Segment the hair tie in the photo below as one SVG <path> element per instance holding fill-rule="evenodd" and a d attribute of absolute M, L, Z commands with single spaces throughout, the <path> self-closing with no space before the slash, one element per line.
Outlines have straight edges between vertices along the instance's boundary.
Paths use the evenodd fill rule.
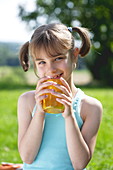
<path fill-rule="evenodd" d="M 29 43 L 31 43 L 31 39 L 30 38 Z"/>
<path fill-rule="evenodd" d="M 68 29 L 72 34 L 73 29 L 72 31 L 72 27 L 68 27 Z"/>

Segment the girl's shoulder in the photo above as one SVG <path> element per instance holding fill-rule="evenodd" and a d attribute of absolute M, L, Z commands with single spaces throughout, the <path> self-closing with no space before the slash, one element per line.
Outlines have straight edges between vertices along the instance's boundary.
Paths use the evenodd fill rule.
<path fill-rule="evenodd" d="M 102 106 L 101 102 L 97 99 L 93 97 L 89 96 L 85 94 L 85 96 L 82 100 L 82 104 L 90 106 L 98 107 L 102 107 Z"/>
<path fill-rule="evenodd" d="M 90 96 L 84 95 L 84 97 L 81 101 L 81 114 L 83 115 L 81 115 L 83 118 L 84 119 L 88 116 L 96 116 L 99 117 L 97 116 L 101 117 L 102 113 L 102 105 L 100 101 L 95 98 L 94 98 Z"/>
<path fill-rule="evenodd" d="M 29 107 L 30 113 L 33 109 L 35 104 L 35 90 L 31 90 L 33 91 L 29 91 L 22 93 L 19 97 L 18 102 L 21 106 L 21 107 L 25 106 L 23 107 Z"/>
<path fill-rule="evenodd" d="M 21 101 L 25 102 L 23 101 L 32 102 L 30 101 L 35 100 L 35 90 L 31 90 L 33 91 L 28 91 L 23 93 L 19 96 L 19 100 L 23 100 Z"/>
<path fill-rule="evenodd" d="M 33 91 L 28 91 L 21 94 L 20 97 L 21 98 L 29 98 L 34 97 L 35 93 L 35 90 L 31 90 Z"/>

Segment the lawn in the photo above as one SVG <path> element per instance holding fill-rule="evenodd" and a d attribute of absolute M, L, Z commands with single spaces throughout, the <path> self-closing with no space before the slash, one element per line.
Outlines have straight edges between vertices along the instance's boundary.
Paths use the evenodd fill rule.
<path fill-rule="evenodd" d="M 101 124 L 98 135 L 97 140 L 96 148 L 92 159 L 88 167 L 88 170 L 113 170 L 113 141 L 113 120 L 113 89 L 105 88 L 95 88 L 93 89 L 82 89 L 86 92 L 85 93 L 96 98 L 101 101 L 101 102 L 103 106 L 103 116 Z"/>
<path fill-rule="evenodd" d="M 6 162 L 21 163 L 21 160 L 18 152 L 17 145 L 17 101 L 20 94 L 24 92 L 36 88 L 33 86 L 23 85 L 20 80 L 20 86 L 19 84 L 19 80 L 17 80 L 17 85 L 15 85 L 14 81 L 12 87 L 11 85 L 10 78 L 6 85 L 6 83 L 4 79 L 4 83 L 1 83 L 0 88 L 0 162 Z M 112 131 L 113 125 L 113 89 L 109 88 L 102 88 L 96 87 L 98 88 L 85 87 L 81 87 L 81 88 L 86 94 L 96 98 L 101 101 L 101 102 L 103 106 L 103 116 L 101 125 L 99 130 L 96 147 L 93 157 L 87 168 L 87 170 L 113 170 L 113 142 L 112 144 L 113 138 L 113 129 Z"/>

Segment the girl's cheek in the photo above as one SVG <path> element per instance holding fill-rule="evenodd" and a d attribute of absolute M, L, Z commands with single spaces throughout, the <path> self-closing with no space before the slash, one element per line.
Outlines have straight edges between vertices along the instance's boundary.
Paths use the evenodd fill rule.
<path fill-rule="evenodd" d="M 45 67 L 42 67 L 37 65 L 37 71 L 41 71 L 40 72 L 45 69 L 43 68 Z"/>
<path fill-rule="evenodd" d="M 38 68 L 37 70 L 40 77 L 43 77 L 45 74 L 45 69 L 43 68 Z"/>

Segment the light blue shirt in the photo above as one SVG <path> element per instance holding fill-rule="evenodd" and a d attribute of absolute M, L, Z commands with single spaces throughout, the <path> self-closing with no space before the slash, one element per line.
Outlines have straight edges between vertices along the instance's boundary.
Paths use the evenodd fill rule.
<path fill-rule="evenodd" d="M 25 170 L 74 170 L 68 153 L 66 141 L 65 124 L 64 117 L 63 119 L 62 114 L 52 114 L 46 113 L 45 116 L 45 124 L 44 129 L 41 146 L 40 145 L 40 149 L 33 163 L 32 164 L 28 164 L 24 163 L 23 168 Z M 81 100 L 84 96 L 84 92 L 79 89 L 76 95 L 73 100 L 72 105 L 73 105 L 73 109 L 78 125 L 81 130 L 83 123 L 82 117 L 81 119 L 80 115 L 80 104 Z M 32 116 L 35 114 L 36 106 L 35 106 L 33 111 Z"/>

